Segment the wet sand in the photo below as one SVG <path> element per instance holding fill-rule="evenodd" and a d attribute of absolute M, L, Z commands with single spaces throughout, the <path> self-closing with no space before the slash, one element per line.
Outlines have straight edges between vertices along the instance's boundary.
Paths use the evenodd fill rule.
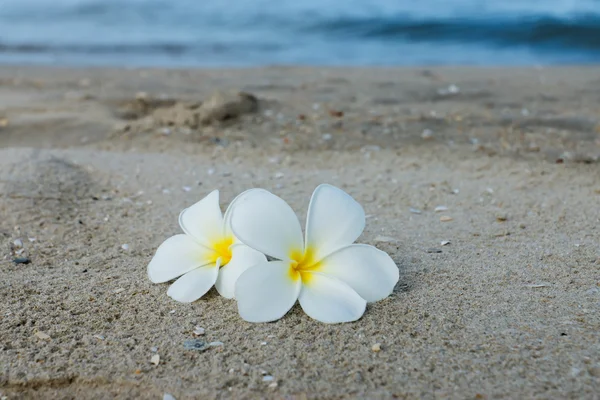
<path fill-rule="evenodd" d="M 383 398 L 550 398 L 597 399 L 600 392 L 600 75 L 598 68 L 415 68 L 397 69 L 273 68 L 229 70 L 168 70 L 68 69 L 0 67 L 0 393 L 8 398 L 161 398 L 166 392 L 179 399 L 198 398 Z M 359 240 L 387 251 L 400 268 L 400 281 L 390 298 L 369 306 L 361 321 L 329 326 L 309 319 L 298 306 L 277 323 L 249 324 L 239 318 L 234 301 L 220 298 L 214 290 L 194 304 L 178 304 L 166 296 L 167 284 L 150 284 L 145 268 L 159 243 L 179 231 L 177 214 L 214 189 L 220 189 L 223 208 L 243 189 L 261 186 L 285 198 L 303 219 L 312 190 L 323 181 L 341 187 L 362 203 L 368 215 L 366 231 Z M 194 339 L 224 344 L 204 351 L 184 349 L 184 341 Z M 193 335 L 196 325 L 206 329 L 203 337 Z M 159 365 L 150 361 L 158 353 Z"/>

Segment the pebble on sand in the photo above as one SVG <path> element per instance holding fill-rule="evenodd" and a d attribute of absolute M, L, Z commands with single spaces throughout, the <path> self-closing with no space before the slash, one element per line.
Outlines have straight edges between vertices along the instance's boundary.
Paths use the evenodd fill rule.
<path fill-rule="evenodd" d="M 158 366 L 160 362 L 160 358 L 159 354 L 154 354 L 151 358 L 150 362 L 155 365 Z"/>
<path fill-rule="evenodd" d="M 372 346 L 371 350 L 374 352 L 378 352 L 381 351 L 381 343 L 376 343 Z"/>
<path fill-rule="evenodd" d="M 449 222 L 453 220 L 453 218 L 449 216 L 442 216 L 441 218 L 440 216 L 440 221 L 443 222 Z"/>
<path fill-rule="evenodd" d="M 37 331 L 35 334 L 35 335 L 38 339 L 45 340 L 51 340 L 51 337 L 47 334 L 46 333 L 41 331 Z"/>
<path fill-rule="evenodd" d="M 194 335 L 196 336 L 200 336 L 205 334 L 205 329 L 199 326 L 196 326 L 193 332 Z"/>

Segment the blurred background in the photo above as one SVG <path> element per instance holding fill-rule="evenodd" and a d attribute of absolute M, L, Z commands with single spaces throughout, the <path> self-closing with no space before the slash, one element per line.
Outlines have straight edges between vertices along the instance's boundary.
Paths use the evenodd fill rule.
<path fill-rule="evenodd" d="M 596 63 L 600 61 L 600 0 L 266 0 L 0 0 L 0 63 L 77 65 L 186 67 L 193 66 L 243 66 L 285 64 L 355 65 L 511 65 Z"/>

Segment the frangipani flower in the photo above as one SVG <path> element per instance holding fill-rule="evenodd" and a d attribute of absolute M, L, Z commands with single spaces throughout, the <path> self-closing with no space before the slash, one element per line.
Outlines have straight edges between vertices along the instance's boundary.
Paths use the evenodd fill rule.
<path fill-rule="evenodd" d="M 240 274 L 253 265 L 266 261 L 266 257 L 261 253 L 242 244 L 231 231 L 229 221 L 232 207 L 238 197 L 230 205 L 223 216 L 219 204 L 219 193 L 217 189 L 203 199 L 180 213 L 179 220 L 180 226 L 185 233 L 172 236 L 161 244 L 147 267 L 149 279 L 154 283 L 163 283 L 179 277 L 169 288 L 167 294 L 178 302 L 192 302 L 203 296 L 213 285 L 223 297 L 230 298 L 234 297 L 234 285 Z"/>
<path fill-rule="evenodd" d="M 252 322 L 266 322 L 276 320 L 285 315 L 298 300 L 304 311 L 311 317 L 322 322 L 331 323 L 355 321 L 363 315 L 367 303 L 383 299 L 391 293 L 399 278 L 399 270 L 389 255 L 372 246 L 352 243 L 361 235 L 365 225 L 364 209 L 350 196 L 341 190 L 330 185 L 321 185 L 314 190 L 309 206 L 306 225 L 306 240 L 303 239 L 300 223 L 292 209 L 285 201 L 265 190 L 257 189 L 242 194 L 234 205 L 231 218 L 231 227 L 236 236 L 247 245 L 277 260 L 268 262 L 264 261 L 250 268 L 240 275 L 236 284 L 235 293 L 240 314 L 246 320 Z"/>

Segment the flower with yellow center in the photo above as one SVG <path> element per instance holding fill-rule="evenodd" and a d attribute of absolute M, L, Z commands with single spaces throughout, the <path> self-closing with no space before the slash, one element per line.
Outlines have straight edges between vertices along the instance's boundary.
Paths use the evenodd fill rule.
<path fill-rule="evenodd" d="M 241 243 L 234 235 L 230 227 L 230 218 L 232 206 L 240 196 L 233 201 L 223 216 L 219 204 L 219 193 L 217 189 L 203 199 L 180 213 L 179 224 L 185 234 L 178 234 L 164 241 L 157 250 L 147 269 L 149 278 L 154 283 L 162 283 L 178 278 L 169 288 L 167 294 L 175 300 L 182 302 L 192 302 L 203 296 L 213 285 L 223 297 L 230 298 L 234 297 L 234 285 L 240 274 L 253 265 L 266 261 L 266 257 L 261 253 Z M 252 189 L 241 194 L 250 193 Z"/>
<path fill-rule="evenodd" d="M 391 294 L 399 278 L 398 268 L 388 254 L 372 246 L 352 243 L 361 235 L 365 225 L 365 215 L 362 207 L 347 193 L 330 185 L 320 185 L 313 193 L 308 210 L 305 240 L 297 217 L 289 205 L 283 200 L 265 190 L 257 189 L 242 194 L 235 203 L 231 215 L 231 227 L 236 236 L 247 245 L 277 260 L 262 262 L 248 269 L 240 275 L 235 286 L 235 295 L 241 317 L 250 322 L 266 322 L 276 320 L 285 315 L 298 300 L 303 310 L 311 317 L 322 322 L 331 323 L 355 321 L 363 315 L 367 303 L 383 299 Z"/>

